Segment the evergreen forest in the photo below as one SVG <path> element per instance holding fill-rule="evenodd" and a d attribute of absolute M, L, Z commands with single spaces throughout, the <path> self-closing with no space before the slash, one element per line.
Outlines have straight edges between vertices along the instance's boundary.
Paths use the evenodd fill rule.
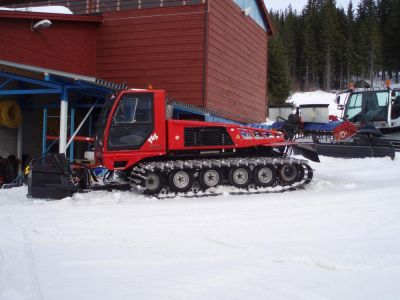
<path fill-rule="evenodd" d="M 270 12 L 275 30 L 275 34 L 269 41 L 268 95 L 270 104 L 280 104 L 294 91 L 308 91 L 318 89 L 327 91 L 347 88 L 350 82 L 372 83 L 379 76 L 381 82 L 390 79 L 399 83 L 400 61 L 400 0 L 363 0 L 354 8 L 351 1 L 347 8 L 337 7 L 335 0 L 308 0 L 307 4 L 301 12 L 295 11 L 290 6 L 284 11 Z"/>

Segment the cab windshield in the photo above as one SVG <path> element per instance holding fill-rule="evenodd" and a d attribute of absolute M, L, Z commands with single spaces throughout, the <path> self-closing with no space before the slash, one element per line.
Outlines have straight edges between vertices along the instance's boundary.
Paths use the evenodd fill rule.
<path fill-rule="evenodd" d="M 145 142 L 153 131 L 154 125 L 154 112 L 153 114 L 154 97 L 153 93 L 127 93 L 122 96 L 114 113 L 108 135 L 107 150 L 135 150 L 140 148 Z"/>
<path fill-rule="evenodd" d="M 386 91 L 369 91 L 365 92 L 353 93 L 348 100 L 346 105 L 345 118 L 351 122 L 368 121 L 386 121 L 387 117 L 387 110 L 389 98 L 389 93 Z"/>

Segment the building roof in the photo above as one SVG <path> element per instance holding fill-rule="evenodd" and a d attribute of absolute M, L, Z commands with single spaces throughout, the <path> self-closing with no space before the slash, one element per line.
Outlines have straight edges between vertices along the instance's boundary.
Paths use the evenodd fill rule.
<path fill-rule="evenodd" d="M 66 79 L 74 81 L 81 81 L 94 84 L 115 90 L 125 89 L 128 87 L 124 84 L 119 84 L 103 80 L 95 77 L 87 76 L 80 74 L 71 73 L 58 70 L 51 69 L 13 62 L 12 61 L 0 60 L 0 72 L 7 72 L 23 76 L 26 76 L 42 80 L 49 76 L 57 77 Z"/>
<path fill-rule="evenodd" d="M 90 22 L 101 23 L 103 19 L 101 16 L 95 16 L 65 14 L 53 13 L 32 12 L 20 11 L 16 11 L 0 10 L 0 18 L 28 19 L 46 19 L 66 21 Z"/>
<path fill-rule="evenodd" d="M 267 23 L 269 29 L 270 29 L 267 34 L 271 36 L 276 34 L 276 30 L 275 29 L 271 18 L 264 2 L 264 0 L 257 0 L 261 8 L 265 18 L 266 23 Z"/>
<path fill-rule="evenodd" d="M 94 22 L 101 22 L 102 19 L 101 16 L 85 15 L 77 14 L 73 15 L 61 14 L 58 10 L 53 13 L 43 13 L 31 11 L 28 12 L 24 11 L 8 11 L 0 10 L 0 17 L 29 18 L 51 18 L 57 20 L 81 21 Z M 256 0 L 259 6 L 262 13 L 268 29 L 267 32 L 270 36 L 275 34 L 275 30 L 271 19 L 267 9 L 265 5 L 264 0 Z M 15 4 L 15 1 L 4 0 L 0 0 L 0 6 L 5 5 Z M 35 4 L 30 1 L 26 1 L 30 5 Z M 38 3 L 42 3 L 40 0 Z M 25 1 L 21 1 L 22 3 Z M 21 3 L 18 4 L 21 5 Z"/>

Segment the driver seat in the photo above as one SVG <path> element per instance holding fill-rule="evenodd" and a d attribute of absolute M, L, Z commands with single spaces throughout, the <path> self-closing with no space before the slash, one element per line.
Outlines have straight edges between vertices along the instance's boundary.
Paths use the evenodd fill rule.
<path fill-rule="evenodd" d="M 376 93 L 372 92 L 368 92 L 370 93 L 366 93 L 363 95 L 362 110 L 363 114 L 368 113 L 366 112 L 377 110 L 379 107 L 378 101 Z"/>
<path fill-rule="evenodd" d="M 393 119 L 397 119 L 400 115 L 400 95 L 398 96 L 397 96 L 392 106 L 391 117 Z"/>

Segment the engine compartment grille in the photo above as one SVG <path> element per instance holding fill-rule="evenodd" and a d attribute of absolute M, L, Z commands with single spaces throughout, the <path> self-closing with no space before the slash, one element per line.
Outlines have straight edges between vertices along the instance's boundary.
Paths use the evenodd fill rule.
<path fill-rule="evenodd" d="M 188 147 L 193 146 L 224 146 L 233 145 L 233 142 L 225 127 L 193 127 L 189 128 L 184 128 L 184 145 Z"/>

